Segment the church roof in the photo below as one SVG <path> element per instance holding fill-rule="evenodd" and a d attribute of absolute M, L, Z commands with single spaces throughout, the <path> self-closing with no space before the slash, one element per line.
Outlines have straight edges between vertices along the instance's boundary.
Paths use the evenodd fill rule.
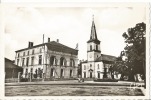
<path fill-rule="evenodd" d="M 46 45 L 47 46 L 49 50 L 60 52 L 68 53 L 71 54 L 78 55 L 78 50 L 71 48 L 60 43 L 53 41 L 50 42 L 41 44 L 30 47 L 18 50 L 15 52 L 18 52 L 30 49 L 35 48 L 37 47 Z"/>
<path fill-rule="evenodd" d="M 109 55 L 101 54 L 101 56 L 94 61 L 97 62 L 103 61 L 105 63 L 113 63 L 117 58 L 117 57 Z"/>
<path fill-rule="evenodd" d="M 100 42 L 97 38 L 96 28 L 95 25 L 94 20 L 92 21 L 91 32 L 90 39 L 87 43 L 91 42 L 100 43 Z"/>
<path fill-rule="evenodd" d="M 101 54 L 101 56 L 97 58 L 94 62 L 101 62 L 102 61 L 104 63 L 108 64 L 112 64 L 117 58 L 117 57 L 109 55 Z M 88 63 L 87 59 L 86 61 L 81 62 L 83 63 Z M 92 60 L 91 62 L 93 62 Z"/>

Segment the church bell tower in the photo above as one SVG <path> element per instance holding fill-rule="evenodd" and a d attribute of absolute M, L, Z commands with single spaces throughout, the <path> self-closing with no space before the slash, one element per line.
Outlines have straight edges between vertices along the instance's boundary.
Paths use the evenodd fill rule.
<path fill-rule="evenodd" d="M 87 41 L 87 58 L 88 62 L 91 61 L 95 61 L 97 58 L 101 56 L 100 43 L 100 42 L 97 37 L 96 29 L 94 21 L 94 15 L 93 17 L 91 29 L 90 39 Z"/>

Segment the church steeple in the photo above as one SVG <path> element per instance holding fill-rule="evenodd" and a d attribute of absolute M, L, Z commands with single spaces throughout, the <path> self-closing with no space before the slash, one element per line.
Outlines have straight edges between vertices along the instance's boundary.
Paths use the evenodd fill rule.
<path fill-rule="evenodd" d="M 93 17 L 91 29 L 91 32 L 89 41 L 87 43 L 87 55 L 88 61 L 94 61 L 99 57 L 101 56 L 100 42 L 97 37 L 96 29 L 94 21 L 94 15 Z"/>
<path fill-rule="evenodd" d="M 93 16 L 92 24 L 91 28 L 91 32 L 90 39 L 87 43 L 92 42 L 99 43 L 101 42 L 97 39 L 96 26 L 95 28 L 94 18 L 94 14 Z"/>

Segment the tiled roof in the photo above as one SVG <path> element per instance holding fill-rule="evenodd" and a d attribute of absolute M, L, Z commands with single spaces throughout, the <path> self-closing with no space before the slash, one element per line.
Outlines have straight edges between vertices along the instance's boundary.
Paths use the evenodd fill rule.
<path fill-rule="evenodd" d="M 101 56 L 94 61 L 97 62 L 102 61 L 107 62 L 114 62 L 117 58 L 117 57 L 109 55 L 101 54 Z"/>
<path fill-rule="evenodd" d="M 43 43 L 43 44 L 36 45 L 31 47 L 26 48 L 15 51 L 16 52 L 18 52 L 31 49 L 34 48 L 41 46 L 43 46 L 47 43 Z"/>
<path fill-rule="evenodd" d="M 67 53 L 71 54 L 78 55 L 78 50 L 71 48 L 60 43 L 53 41 L 51 42 L 46 44 L 49 50 L 60 52 Z"/>
<path fill-rule="evenodd" d="M 14 64 L 13 61 L 9 60 L 10 59 L 5 58 L 5 68 L 8 69 L 6 68 L 17 69 L 22 69 L 22 68 Z"/>
<path fill-rule="evenodd" d="M 47 45 L 48 49 L 54 51 L 67 53 L 71 54 L 78 55 L 78 50 L 71 48 L 60 43 L 54 41 L 50 41 L 52 42 L 36 45 L 28 48 L 26 48 L 19 50 L 15 51 L 18 52 L 30 49 L 35 48 L 41 46 Z"/>

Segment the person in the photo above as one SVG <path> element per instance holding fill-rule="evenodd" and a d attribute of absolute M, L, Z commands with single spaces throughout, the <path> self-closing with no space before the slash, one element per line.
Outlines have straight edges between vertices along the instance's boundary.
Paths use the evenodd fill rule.
<path fill-rule="evenodd" d="M 78 82 L 84 82 L 84 79 L 80 78 L 78 78 Z"/>
<path fill-rule="evenodd" d="M 78 82 L 81 82 L 81 80 L 82 79 L 78 78 Z"/>

